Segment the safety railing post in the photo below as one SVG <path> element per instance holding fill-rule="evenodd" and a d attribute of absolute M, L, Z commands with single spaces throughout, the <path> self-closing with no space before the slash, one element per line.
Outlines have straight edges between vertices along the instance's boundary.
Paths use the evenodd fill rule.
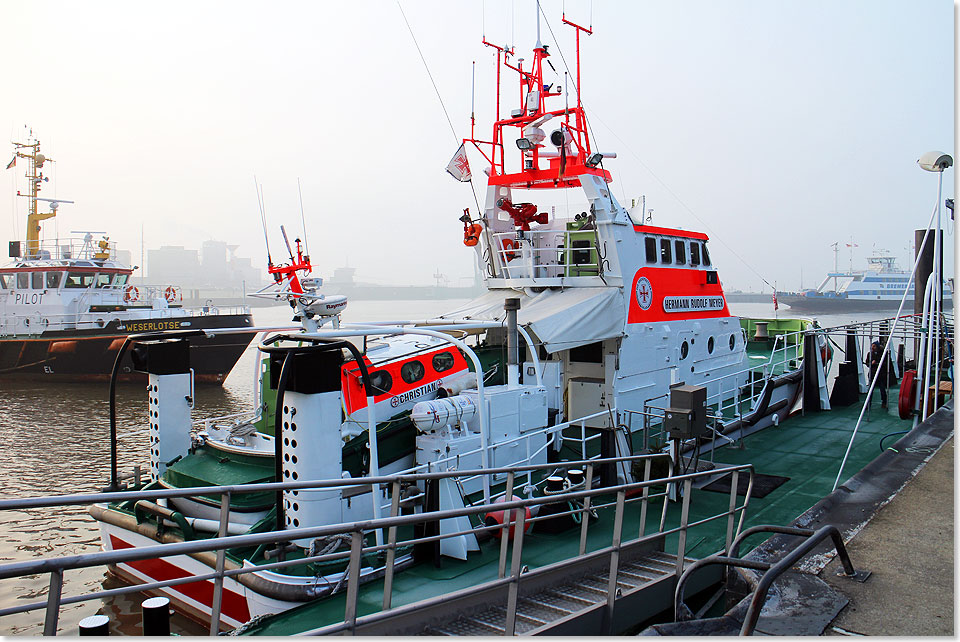
<path fill-rule="evenodd" d="M 725 552 L 729 555 L 730 549 L 733 539 L 734 524 L 735 520 L 736 499 L 738 495 L 738 484 L 740 472 L 737 470 L 732 473 L 731 489 L 730 494 L 727 525 L 725 543 Z"/>
<path fill-rule="evenodd" d="M 61 601 L 63 584 L 63 569 L 57 569 L 51 571 L 49 584 L 47 605 L 44 624 L 44 636 L 55 636 L 57 629 L 59 617 L 59 610 Z"/>
<path fill-rule="evenodd" d="M 613 533 L 612 537 L 610 566 L 607 590 L 607 601 L 605 615 L 604 631 L 606 635 L 613 635 L 613 616 L 617 590 L 617 584 L 619 568 L 620 547 L 621 543 L 623 519 L 626 492 L 622 488 L 617 494 Z"/>
<path fill-rule="evenodd" d="M 583 499 L 583 508 L 581 514 L 581 528 L 579 550 L 579 555 L 584 555 L 586 550 L 588 529 L 590 511 L 591 497 L 588 496 Z M 588 464 L 585 477 L 585 484 L 584 491 L 592 490 L 592 483 L 594 467 L 593 464 Z"/>
<path fill-rule="evenodd" d="M 526 509 L 516 508 L 517 517 L 513 540 L 513 551 L 511 567 L 511 580 L 508 591 L 507 609 L 504 636 L 513 636 L 515 632 L 516 614 L 518 600 L 519 582 L 521 571 L 522 551 L 526 521 Z"/>
<path fill-rule="evenodd" d="M 223 588 L 225 560 L 226 549 L 220 548 L 216 554 L 216 571 L 217 575 L 214 581 L 214 589 L 211 606 L 210 636 L 215 636 L 219 634 Z M 218 537 L 222 538 L 227 536 L 228 532 L 230 501 L 231 494 L 225 491 L 221 496 Z"/>
<path fill-rule="evenodd" d="M 504 522 L 500 530 L 500 553 L 498 569 L 498 578 L 502 579 L 505 575 L 508 543 L 509 537 L 509 527 L 512 521 L 512 511 L 507 511 L 504 517 Z M 504 501 L 511 501 L 515 473 L 511 470 L 507 475 L 504 497 Z"/>
<path fill-rule="evenodd" d="M 679 577 L 683 571 L 687 534 L 687 528 L 689 521 L 689 511 L 690 497 L 692 490 L 692 478 L 687 478 L 684 482 L 679 534 L 678 541 L 676 571 L 676 576 Z"/>
<path fill-rule="evenodd" d="M 649 486 L 644 486 L 642 491 L 641 508 L 640 513 L 638 537 L 643 538 L 645 531 L 646 520 L 649 500 Z M 652 459 L 646 459 L 644 463 L 644 471 L 643 482 L 648 482 L 650 478 L 652 463 Z"/>
<path fill-rule="evenodd" d="M 391 609 L 392 595 L 392 586 L 394 574 L 394 565 L 396 552 L 397 526 L 390 526 L 388 530 L 388 546 L 386 555 L 384 580 L 382 609 L 385 611 Z M 399 513 L 399 506 L 401 489 L 399 480 L 393 482 L 391 491 L 392 497 L 390 515 L 391 518 L 397 517 Z"/>
<path fill-rule="evenodd" d="M 348 567 L 348 580 L 344 621 L 348 626 L 351 635 L 355 635 L 357 608 L 357 603 L 360 574 L 361 558 L 363 543 L 363 536 L 361 531 L 353 531 L 351 535 L 351 548 Z"/>

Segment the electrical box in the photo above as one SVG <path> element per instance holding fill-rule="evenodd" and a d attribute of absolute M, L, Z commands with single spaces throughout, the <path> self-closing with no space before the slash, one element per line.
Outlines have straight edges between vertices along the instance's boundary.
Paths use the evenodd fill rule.
<path fill-rule="evenodd" d="M 491 445 L 518 437 L 523 433 L 547 426 L 547 391 L 543 388 L 525 385 L 520 387 L 498 386 L 485 387 L 484 394 L 490 431 L 489 436 Z M 477 390 L 465 390 L 460 395 L 469 398 L 479 407 L 479 394 Z M 467 423 L 472 432 L 480 432 L 480 412 L 476 416 Z"/>
<path fill-rule="evenodd" d="M 670 391 L 670 407 L 665 412 L 664 429 L 670 432 L 670 438 L 689 438 L 702 436 L 707 433 L 706 419 L 707 409 L 706 405 L 707 391 L 705 386 L 678 385 L 672 387 Z"/>
<path fill-rule="evenodd" d="M 580 223 L 570 221 L 567 225 L 567 244 L 563 252 L 566 272 L 565 276 L 596 276 L 599 272 L 599 257 L 595 246 L 596 232 L 592 230 L 579 231 Z"/>
<path fill-rule="evenodd" d="M 18 258 L 21 256 L 20 247 L 20 241 L 9 241 L 9 258 Z"/>
<path fill-rule="evenodd" d="M 562 399 L 563 375 L 563 363 L 559 361 L 541 361 L 542 373 L 542 383 L 546 391 L 547 407 L 552 410 L 559 410 Z M 522 371 L 522 380 L 525 385 L 536 385 L 536 371 L 533 361 L 523 362 Z"/>

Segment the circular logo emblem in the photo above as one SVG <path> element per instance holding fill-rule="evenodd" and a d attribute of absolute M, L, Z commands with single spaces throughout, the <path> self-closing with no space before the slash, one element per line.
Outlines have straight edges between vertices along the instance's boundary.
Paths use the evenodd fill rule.
<path fill-rule="evenodd" d="M 638 304 L 642 310 L 647 310 L 651 307 L 653 298 L 652 286 L 649 280 L 645 277 L 640 277 L 637 282 L 635 291 Z"/>

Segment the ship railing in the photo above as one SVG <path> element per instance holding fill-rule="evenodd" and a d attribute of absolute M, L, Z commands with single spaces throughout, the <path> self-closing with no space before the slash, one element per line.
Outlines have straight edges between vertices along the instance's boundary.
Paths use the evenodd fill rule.
<path fill-rule="evenodd" d="M 153 591 L 196 582 L 214 580 L 210 634 L 219 632 L 224 579 L 246 574 L 334 560 L 347 560 L 345 581 L 346 603 L 342 622 L 308 632 L 325 634 L 356 630 L 356 626 L 389 617 L 397 550 L 419 544 L 439 543 L 443 539 L 500 530 L 501 540 L 497 579 L 482 584 L 485 589 L 503 585 L 509 591 L 507 635 L 514 634 L 518 590 L 527 575 L 523 563 L 524 532 L 530 524 L 561 515 L 526 517 L 528 509 L 567 500 L 574 507 L 565 514 L 578 515 L 581 526 L 579 556 L 549 565 L 550 569 L 587 558 L 610 560 L 607 608 L 611 610 L 616 596 L 619 554 L 623 547 L 643 542 L 664 542 L 667 536 L 677 535 L 675 576 L 679 578 L 685 567 L 689 530 L 717 520 L 726 520 L 725 552 L 742 530 L 754 482 L 754 471 L 751 465 L 732 466 L 723 470 L 733 476 L 727 508 L 691 522 L 692 486 L 717 473 L 713 471 L 696 472 L 652 478 L 653 461 L 669 457 L 659 454 L 559 462 L 482 470 L 451 471 L 359 478 L 116 492 L 0 500 L 0 511 L 24 510 L 217 495 L 221 496 L 219 533 L 211 538 L 0 564 L 0 580 L 49 573 L 49 585 L 46 600 L 0 609 L 0 617 L 45 608 L 44 635 L 56 635 L 60 609 L 67 605 L 143 591 Z M 354 522 L 239 535 L 227 535 L 231 497 L 241 494 L 313 489 L 370 488 L 377 484 L 391 489 L 391 516 Z M 582 490 L 572 488 L 561 494 L 402 515 L 400 509 L 402 489 L 408 485 L 479 474 L 508 474 L 508 478 L 529 469 L 550 470 L 575 468 L 586 469 Z M 63 595 L 65 571 L 188 555 L 218 551 L 216 568 L 202 574 L 68 596 Z M 252 548 L 310 538 L 321 538 L 349 534 L 350 550 L 226 570 L 223 552 L 233 548 Z M 385 553 L 382 612 L 358 617 L 357 608 L 363 555 Z M 479 526 L 455 532 L 398 539 L 398 528 L 463 517 L 481 520 L 491 511 L 504 511 L 508 517 L 500 524 Z M 593 487 L 595 473 L 600 465 L 643 464 L 644 472 L 642 481 Z M 587 536 L 591 514 L 614 509 L 611 546 L 587 552 Z M 667 492 L 658 487 L 682 487 L 677 525 L 667 528 Z M 635 536 L 624 540 L 624 517 L 627 506 L 639 504 L 639 525 Z M 663 499 L 659 525 L 648 534 L 647 516 L 655 499 Z M 367 545 L 368 534 L 375 531 L 388 531 L 384 544 Z M 738 503 L 738 479 L 745 474 L 749 481 L 742 503 Z M 507 575 L 507 541 L 512 541 L 512 557 Z M 425 605 L 445 598 L 440 596 L 417 604 Z M 515 531 L 512 540 L 507 536 L 508 529 Z"/>
<path fill-rule="evenodd" d="M 601 459 L 601 455 L 598 447 L 596 454 L 589 456 L 588 452 L 591 442 L 599 442 L 601 435 L 598 431 L 588 435 L 588 423 L 604 419 L 617 411 L 611 409 L 602 411 L 547 427 L 529 431 L 518 436 L 489 445 L 488 450 L 491 461 L 498 461 L 497 452 L 509 452 L 521 447 L 523 454 L 516 455 L 516 459 L 502 465 L 506 467 L 514 468 L 526 462 L 533 461 L 549 449 L 559 450 L 561 446 L 579 447 L 581 460 Z M 398 473 L 405 475 L 446 470 L 456 470 L 463 460 L 481 455 L 483 446 L 474 449 L 415 466 Z M 518 486 L 508 482 L 503 493 L 490 495 L 492 499 L 506 495 L 506 487 L 515 490 L 532 489 L 542 484 L 544 480 L 535 482 L 533 478 L 535 469 L 526 470 L 526 481 Z M 458 478 L 461 489 L 468 484 L 482 478 L 485 475 L 478 474 Z M 490 476 L 492 482 L 499 482 L 507 476 L 494 474 Z M 579 429 L 579 435 L 573 436 L 563 433 L 572 429 Z M 535 446 L 535 441 L 546 435 L 544 443 Z M 390 503 L 386 503 L 381 508 L 388 509 Z M 482 499 L 476 503 L 482 503 Z"/>
<path fill-rule="evenodd" d="M 117 259 L 117 246 L 115 242 L 95 237 L 87 238 L 78 236 L 39 241 L 35 246 L 37 250 L 37 255 L 32 257 L 23 256 L 19 258 L 34 258 L 44 260 L 100 260 Z M 24 254 L 30 249 L 26 246 L 22 246 Z"/>
<path fill-rule="evenodd" d="M 494 269 L 493 277 L 513 280 L 520 279 L 530 281 L 532 285 L 552 286 L 572 283 L 570 279 L 590 277 L 584 281 L 596 280 L 602 284 L 601 277 L 616 276 L 609 273 L 610 267 L 603 259 L 605 253 L 601 249 L 601 243 L 597 230 L 546 230 L 538 229 L 519 233 L 512 231 L 489 233 Z"/>

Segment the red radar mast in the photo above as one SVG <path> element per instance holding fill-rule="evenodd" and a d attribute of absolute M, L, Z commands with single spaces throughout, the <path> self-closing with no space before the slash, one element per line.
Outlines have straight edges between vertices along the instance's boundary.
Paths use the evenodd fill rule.
<path fill-rule="evenodd" d="M 523 69 L 523 58 L 512 64 L 510 58 L 514 52 L 483 39 L 482 43 L 497 50 L 497 81 L 496 116 L 491 140 L 485 141 L 476 138 L 471 117 L 471 137 L 462 141 L 474 145 L 489 164 L 489 185 L 501 185 L 519 188 L 571 188 L 580 186 L 580 175 L 593 174 L 611 183 L 611 174 L 598 166 L 604 155 L 592 152 L 585 114 L 581 102 L 580 33 L 591 35 L 592 31 L 564 18 L 562 23 L 574 27 L 576 34 L 576 106 L 550 110 L 546 106 L 546 99 L 559 96 L 563 93 L 559 87 L 543 84 L 543 64 L 550 56 L 547 47 L 539 41 L 539 21 L 537 43 L 533 50 L 533 61 L 530 70 Z M 500 118 L 500 81 L 501 67 L 516 72 L 519 80 L 520 108 L 513 110 L 508 118 Z M 506 170 L 506 147 L 516 147 L 520 156 L 520 170 L 510 173 Z M 549 135 L 541 127 L 549 123 L 552 129 Z M 527 218 L 518 212 L 514 219 Z"/>

